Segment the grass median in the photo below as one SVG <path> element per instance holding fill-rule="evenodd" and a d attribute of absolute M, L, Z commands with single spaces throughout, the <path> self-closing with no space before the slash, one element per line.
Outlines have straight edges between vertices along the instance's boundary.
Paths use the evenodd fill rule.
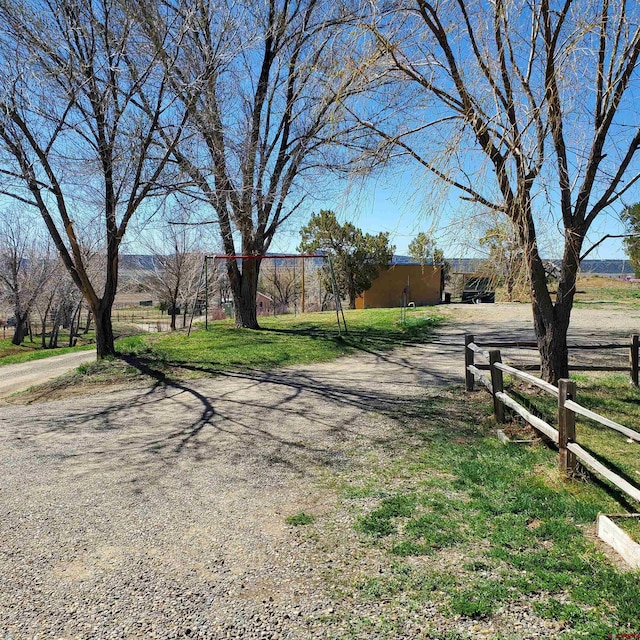
<path fill-rule="evenodd" d="M 40 339 L 38 338 L 32 342 L 27 339 L 20 345 L 14 345 L 9 338 L 0 340 L 0 366 L 24 363 L 70 353 L 95 349 L 93 335 L 89 336 L 79 336 L 75 347 L 64 346 L 53 348 L 43 348 Z M 63 344 L 68 341 L 68 336 L 62 335 L 58 343 Z"/>
<path fill-rule="evenodd" d="M 344 355 L 365 351 L 379 352 L 399 346 L 428 341 L 433 330 L 441 321 L 436 308 L 421 308 L 409 311 L 405 322 L 400 322 L 400 309 L 376 309 L 345 312 L 348 332 L 339 334 L 335 312 L 291 315 L 260 318 L 261 331 L 234 328 L 231 321 L 210 322 L 208 332 L 201 325 L 188 336 L 183 332 L 135 336 L 118 341 L 117 348 L 125 358 L 155 365 L 167 370 L 180 370 L 182 374 L 205 374 L 228 369 L 249 368 L 266 369 L 290 365 L 328 361 Z"/>
<path fill-rule="evenodd" d="M 347 355 L 363 352 L 377 353 L 397 347 L 420 343 L 430 340 L 434 330 L 442 321 L 437 308 L 408 309 L 405 321 L 400 321 L 400 309 L 376 309 L 345 312 L 348 332 L 339 332 L 335 312 L 291 315 L 260 318 L 261 330 L 236 329 L 231 321 L 210 322 L 208 331 L 199 323 L 189 336 L 184 330 L 174 332 L 131 335 L 115 341 L 119 357 L 83 365 L 75 371 L 20 395 L 21 402 L 41 401 L 72 394 L 81 394 L 94 388 L 138 381 L 156 383 L 168 380 L 189 379 L 228 371 L 248 369 L 265 370 L 286 366 L 328 361 Z"/>

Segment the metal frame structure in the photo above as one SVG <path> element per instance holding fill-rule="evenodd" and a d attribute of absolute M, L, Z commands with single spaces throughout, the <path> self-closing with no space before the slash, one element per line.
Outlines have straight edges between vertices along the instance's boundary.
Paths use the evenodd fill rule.
<path fill-rule="evenodd" d="M 208 330 L 208 314 L 209 306 L 208 302 L 209 284 L 208 264 L 209 260 L 213 260 L 215 265 L 215 260 L 255 260 L 278 259 L 302 259 L 302 300 L 301 309 L 304 314 L 305 280 L 305 260 L 320 258 L 328 262 L 333 297 L 336 310 L 336 315 L 339 335 L 348 332 L 346 321 L 340 297 L 331 256 L 320 254 L 298 254 L 236 255 L 217 254 L 210 256 L 205 255 L 197 288 L 189 324 L 188 335 L 190 334 L 197 304 L 202 285 L 203 279 L 205 284 L 205 330 Z"/>

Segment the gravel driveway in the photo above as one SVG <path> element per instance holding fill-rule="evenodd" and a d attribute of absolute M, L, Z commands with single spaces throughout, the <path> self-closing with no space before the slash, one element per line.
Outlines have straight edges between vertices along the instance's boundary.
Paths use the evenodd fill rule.
<path fill-rule="evenodd" d="M 360 442 L 372 446 L 393 437 L 397 407 L 462 380 L 462 336 L 466 329 L 491 337 L 499 333 L 526 336 L 531 332 L 528 308 L 511 305 L 481 305 L 448 311 L 458 317 L 437 335 L 434 343 L 383 354 L 365 353 L 335 362 L 263 373 L 232 374 L 170 386 L 115 390 L 68 400 L 27 406 L 0 404 L 0 629 L 6 638 L 292 638 L 340 637 L 318 623 L 339 604 L 326 587 L 326 573 L 333 571 L 333 549 L 321 555 L 301 529 L 286 525 L 285 517 L 305 510 L 321 515 L 332 508 L 332 494 L 318 489 L 317 476 L 349 463 L 344 451 Z M 629 334 L 640 316 L 590 313 L 583 327 L 579 311 L 574 325 L 581 336 L 609 321 L 610 329 Z"/>
<path fill-rule="evenodd" d="M 0 366 L 0 398 L 4 397 L 34 385 L 40 384 L 62 375 L 84 363 L 95 361 L 96 357 L 95 350 L 69 353 L 48 358 L 12 365 Z"/>

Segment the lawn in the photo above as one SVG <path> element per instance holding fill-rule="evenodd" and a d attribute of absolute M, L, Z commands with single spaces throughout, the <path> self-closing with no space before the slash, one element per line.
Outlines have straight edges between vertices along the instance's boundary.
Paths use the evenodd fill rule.
<path fill-rule="evenodd" d="M 32 342 L 27 339 L 19 346 L 13 345 L 10 338 L 0 340 L 0 366 L 5 365 L 16 364 L 50 357 L 78 351 L 89 350 L 95 348 L 93 344 L 93 333 L 89 336 L 79 336 L 77 346 L 73 347 L 63 346 L 51 349 L 43 349 L 39 337 Z M 60 345 L 68 344 L 68 336 L 60 335 L 59 342 Z"/>
<path fill-rule="evenodd" d="M 436 307 L 408 309 L 405 322 L 400 322 L 400 309 L 376 309 L 356 311 L 345 311 L 348 333 L 339 334 L 335 312 L 290 315 L 260 318 L 261 330 L 237 329 L 229 320 L 210 322 L 206 331 L 203 323 L 195 325 L 190 336 L 183 330 L 164 333 L 138 333 L 115 340 L 119 357 L 82 365 L 77 370 L 21 394 L 21 401 L 28 403 L 85 393 L 91 389 L 143 380 L 153 383 L 159 380 L 195 378 L 230 370 L 253 369 L 265 370 L 283 366 L 328 361 L 342 356 L 365 351 L 378 352 L 429 340 L 435 327 L 443 321 Z M 61 350 L 33 351 L 32 359 L 71 351 Z M 132 327 L 123 325 L 117 328 L 128 333 Z M 29 354 L 22 353 L 20 362 L 29 359 Z"/>
<path fill-rule="evenodd" d="M 585 407 L 632 429 L 640 431 L 640 390 L 629 383 L 628 375 L 595 374 L 575 374 L 571 376 L 577 383 L 577 402 Z M 640 443 L 631 442 L 624 436 L 615 431 L 581 416 L 576 416 L 576 440 L 598 458 L 605 462 L 612 469 L 632 482 L 640 484 Z M 515 384 L 510 387 L 517 392 L 516 399 L 523 402 L 538 415 L 557 428 L 557 400 L 547 394 L 528 388 L 522 393 L 523 385 Z"/>
<path fill-rule="evenodd" d="M 576 307 L 591 308 L 598 308 L 604 305 L 628 309 L 640 309 L 640 283 L 626 281 L 603 277 L 585 275 L 578 278 L 575 302 Z"/>
<path fill-rule="evenodd" d="M 441 321 L 437 308 L 419 308 L 408 311 L 406 323 L 400 323 L 400 309 L 375 309 L 345 312 L 348 333 L 339 335 L 335 312 L 290 315 L 260 318 L 261 331 L 236 329 L 231 321 L 210 322 L 208 331 L 201 325 L 188 336 L 184 331 L 169 333 L 132 336 L 118 341 L 117 348 L 123 356 L 140 360 L 164 368 L 182 369 L 182 373 L 210 373 L 229 368 L 254 368 L 265 369 L 296 364 L 327 361 L 345 355 L 363 351 L 379 351 L 429 339 L 433 330 Z"/>
<path fill-rule="evenodd" d="M 640 614 L 640 584 L 638 573 L 621 571 L 604 554 L 594 539 L 595 522 L 598 512 L 622 512 L 621 508 L 603 488 L 591 482 L 559 480 L 556 453 L 543 444 L 528 446 L 504 446 L 495 438 L 490 406 L 484 393 L 466 394 L 466 402 L 458 402 L 461 394 L 453 390 L 423 401 L 398 418 L 397 437 L 381 446 L 362 444 L 348 452 L 351 462 L 347 470 L 327 473 L 323 481 L 336 493 L 336 509 L 320 518 L 308 512 L 308 538 L 322 549 L 340 548 L 341 558 L 328 578 L 345 606 L 333 615 L 347 631 L 340 637 L 509 638 L 534 637 L 501 621 L 502 611 L 523 610 L 543 628 L 534 635 L 558 638 L 607 638 L 609 633 L 636 632 Z M 370 603 L 370 615 L 349 616 L 350 601 L 360 605 Z M 420 612 L 431 611 L 427 618 Z"/>

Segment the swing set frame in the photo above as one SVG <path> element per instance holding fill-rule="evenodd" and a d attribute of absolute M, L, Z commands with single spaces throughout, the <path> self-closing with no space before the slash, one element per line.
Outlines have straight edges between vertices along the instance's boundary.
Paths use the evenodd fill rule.
<path fill-rule="evenodd" d="M 209 261 L 212 260 L 214 267 L 217 260 L 245 260 L 298 259 L 302 259 L 302 281 L 301 312 L 305 313 L 305 260 L 322 258 L 328 264 L 332 290 L 332 296 L 334 300 L 338 330 L 339 335 L 348 333 L 346 321 L 338 289 L 333 263 L 330 256 L 319 254 L 282 254 L 248 255 L 236 254 L 232 255 L 222 254 L 215 255 L 205 255 L 196 292 L 187 335 L 190 336 L 198 300 L 200 299 L 201 288 L 204 280 L 205 331 L 209 329 L 208 317 L 209 305 Z"/>

